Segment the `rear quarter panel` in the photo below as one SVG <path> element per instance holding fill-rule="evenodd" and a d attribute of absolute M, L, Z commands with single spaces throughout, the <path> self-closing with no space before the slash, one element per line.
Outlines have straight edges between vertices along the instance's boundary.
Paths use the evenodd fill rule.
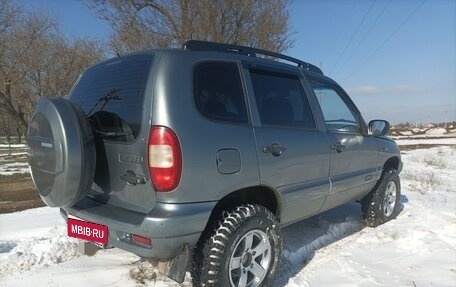
<path fill-rule="evenodd" d="M 172 55 L 165 53 L 160 57 L 159 70 L 156 76 L 152 117 L 151 125 L 161 125 L 169 127 L 177 134 L 181 145 L 182 155 L 182 177 L 176 190 L 169 192 L 157 192 L 158 202 L 179 203 L 209 201 L 215 201 L 234 191 L 246 187 L 259 185 L 259 175 L 253 130 L 249 124 L 240 124 L 217 121 L 209 119 L 201 114 L 194 103 L 193 88 L 193 69 L 197 63 L 205 61 L 227 61 L 239 63 L 233 57 L 222 55 L 218 53 L 203 53 L 183 51 L 173 51 Z M 238 172 L 230 174 L 221 174 L 217 167 L 217 152 L 222 149 L 233 149 L 239 151 L 241 166 Z"/>

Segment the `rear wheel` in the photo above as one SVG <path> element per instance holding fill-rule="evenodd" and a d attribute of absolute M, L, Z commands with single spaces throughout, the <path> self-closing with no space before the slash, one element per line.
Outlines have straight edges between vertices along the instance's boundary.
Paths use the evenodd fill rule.
<path fill-rule="evenodd" d="M 239 287 L 250 286 L 254 287 L 261 286 L 272 286 L 280 263 L 282 248 L 282 242 L 280 234 L 279 224 L 275 216 L 265 207 L 256 205 L 242 205 L 229 212 L 225 212 L 218 225 L 203 236 L 195 251 L 194 266 L 192 273 L 194 286 L 224 286 Z"/>
<path fill-rule="evenodd" d="M 400 208 L 400 179 L 395 169 L 389 169 L 385 170 L 381 178 L 374 189 L 361 201 L 363 216 L 366 220 L 367 226 L 375 227 L 395 218 L 399 212 Z"/>

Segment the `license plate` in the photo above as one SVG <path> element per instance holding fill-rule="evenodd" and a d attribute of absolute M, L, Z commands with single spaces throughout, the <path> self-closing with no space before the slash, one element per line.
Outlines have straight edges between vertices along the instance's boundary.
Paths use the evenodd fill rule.
<path fill-rule="evenodd" d="M 68 218 L 68 222 L 67 226 L 68 236 L 100 244 L 105 245 L 108 243 L 108 228 L 107 226 L 85 221 L 72 218 Z"/>

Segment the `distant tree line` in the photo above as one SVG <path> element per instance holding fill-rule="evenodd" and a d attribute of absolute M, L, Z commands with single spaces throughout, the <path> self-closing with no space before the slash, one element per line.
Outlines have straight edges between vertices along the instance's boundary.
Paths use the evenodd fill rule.
<path fill-rule="evenodd" d="M 56 21 L 52 16 L 42 13 L 25 11 L 23 8 L 8 0 L 0 0 L 0 128 L 3 134 L 9 138 L 12 133 L 20 137 L 26 130 L 30 116 L 37 101 L 43 97 L 62 96 L 66 95 L 77 78 L 88 66 L 100 60 L 104 55 L 101 43 L 89 39 L 79 38 L 69 40 L 65 38 L 59 30 Z"/>
<path fill-rule="evenodd" d="M 294 43 L 291 37 L 288 9 L 289 0 L 89 0 L 85 0 L 85 4 L 94 10 L 101 19 L 107 21 L 111 26 L 113 31 L 106 42 L 85 38 L 77 38 L 67 39 L 62 33 L 54 16 L 34 11 L 28 11 L 12 0 L 0 0 L 0 136 L 18 135 L 19 141 L 26 130 L 30 117 L 39 98 L 62 96 L 67 95 L 80 74 L 89 66 L 109 56 L 158 47 L 179 47 L 189 39 L 205 40 L 244 45 L 281 52 L 291 47 Z"/>

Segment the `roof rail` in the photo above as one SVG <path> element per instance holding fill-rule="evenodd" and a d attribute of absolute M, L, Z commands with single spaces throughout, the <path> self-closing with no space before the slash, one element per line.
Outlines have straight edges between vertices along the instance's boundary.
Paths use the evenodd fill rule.
<path fill-rule="evenodd" d="M 182 47 L 184 50 L 203 51 L 213 51 L 227 53 L 235 53 L 247 56 L 255 57 L 258 55 L 262 55 L 277 58 L 291 62 L 297 64 L 300 68 L 321 74 L 323 74 L 320 68 L 311 64 L 286 55 L 281 54 L 261 49 L 256 48 L 237 45 L 220 43 L 206 41 L 194 40 L 189 40 L 184 43 Z"/>

